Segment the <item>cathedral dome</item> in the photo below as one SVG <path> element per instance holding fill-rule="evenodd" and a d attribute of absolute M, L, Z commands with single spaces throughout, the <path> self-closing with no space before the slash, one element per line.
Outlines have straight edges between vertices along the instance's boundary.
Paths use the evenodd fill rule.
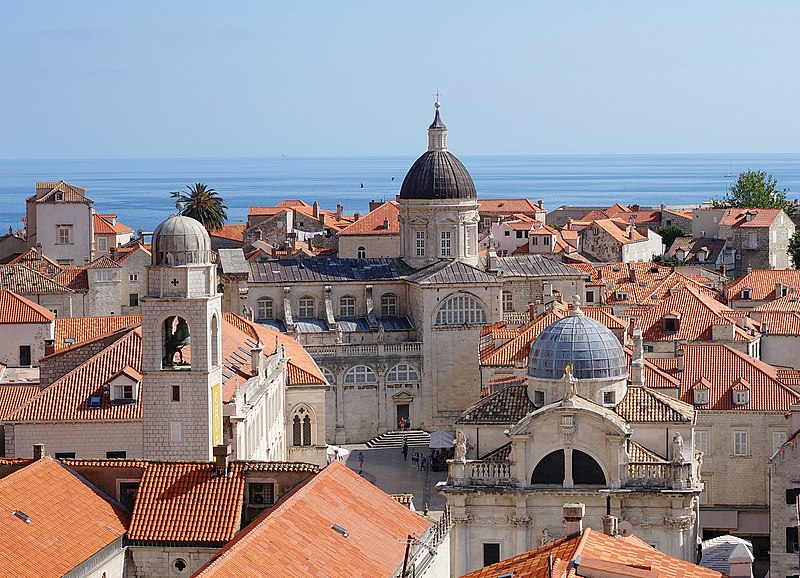
<path fill-rule="evenodd" d="M 399 198 L 407 200 L 470 199 L 478 199 L 473 181 L 464 165 L 451 153 L 447 150 L 447 129 L 441 119 L 439 110 L 440 106 L 438 100 L 435 104 L 435 115 L 433 123 L 428 127 L 428 150 L 414 162 L 405 177 L 400 190 Z"/>
<path fill-rule="evenodd" d="M 164 266 L 193 265 L 206 265 L 211 263 L 211 247 L 210 238 L 205 228 L 200 222 L 193 218 L 180 215 L 174 215 L 162 222 L 153 233 L 152 242 L 152 264 Z"/>
<path fill-rule="evenodd" d="M 531 346 L 529 361 L 528 376 L 535 378 L 557 380 L 563 377 L 567 365 L 571 366 L 574 377 L 579 380 L 623 378 L 627 376 L 627 365 L 624 351 L 619 341 L 612 331 L 601 323 L 583 315 L 578 307 L 568 316 L 556 321 L 543 330 Z"/>

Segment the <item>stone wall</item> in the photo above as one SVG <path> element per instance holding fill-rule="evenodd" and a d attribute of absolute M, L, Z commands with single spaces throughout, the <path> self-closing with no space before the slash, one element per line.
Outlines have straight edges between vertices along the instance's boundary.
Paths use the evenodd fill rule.
<path fill-rule="evenodd" d="M 770 576 L 777 578 L 800 574 L 800 557 L 797 552 L 787 554 L 786 529 L 798 525 L 798 516 L 797 501 L 800 497 L 800 450 L 796 443 L 788 443 L 771 459 L 770 522 Z M 794 504 L 787 497 L 787 491 L 795 490 Z"/>
<path fill-rule="evenodd" d="M 397 258 L 400 254 L 400 239 L 399 234 L 382 234 L 378 235 L 340 235 L 338 238 L 338 256 L 341 258 L 358 258 L 358 247 L 364 247 L 366 253 L 365 258 Z"/>
<path fill-rule="evenodd" d="M 219 547 L 215 546 L 206 548 L 190 547 L 151 547 L 133 546 L 128 548 L 128 558 L 125 575 L 131 578 L 148 578 L 152 577 L 167 578 L 192 575 L 218 551 Z M 183 560 L 186 565 L 183 571 L 178 571 L 175 565 L 179 558 Z"/>
<path fill-rule="evenodd" d="M 43 443 L 48 455 L 54 456 L 58 453 L 75 453 L 75 457 L 81 459 L 97 458 L 105 460 L 108 451 L 126 451 L 126 458 L 141 458 L 143 448 L 141 419 L 136 421 L 116 421 L 41 423 L 28 422 L 6 425 L 6 455 L 12 457 L 32 457 L 34 444 Z"/>
<path fill-rule="evenodd" d="M 2 329 L 2 339 L 0 339 L 0 364 L 8 366 L 20 366 L 20 346 L 29 345 L 31 350 L 31 361 L 34 366 L 39 365 L 39 360 L 44 354 L 44 340 L 52 338 L 53 334 L 53 323 L 7 323 L 0 325 Z"/>

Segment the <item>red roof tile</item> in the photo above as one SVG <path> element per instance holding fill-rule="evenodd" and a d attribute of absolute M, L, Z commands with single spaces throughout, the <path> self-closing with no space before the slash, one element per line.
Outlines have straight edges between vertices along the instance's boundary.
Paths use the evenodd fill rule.
<path fill-rule="evenodd" d="M 56 294 L 60 295 L 73 293 L 72 290 L 47 276 L 24 265 L 18 264 L 8 264 L 4 265 L 0 265 L 0 288 L 8 289 L 19 294 Z"/>
<path fill-rule="evenodd" d="M 479 213 L 513 214 L 516 213 L 533 213 L 545 210 L 535 203 L 527 199 L 478 199 L 479 209 Z"/>
<path fill-rule="evenodd" d="M 129 521 L 127 514 L 57 462 L 49 458 L 42 458 L 0 480 L 0 553 L 3 574 L 20 578 L 62 576 L 125 534 Z M 15 510 L 29 517 L 30 524 L 14 515 Z"/>
<path fill-rule="evenodd" d="M 112 333 L 124 328 L 138 326 L 141 322 L 140 316 L 136 315 L 122 316 L 84 317 L 62 318 L 56 318 L 54 331 L 55 349 L 59 351 L 74 345 L 78 345 Z M 74 339 L 74 344 L 63 343 L 65 339 Z"/>
<path fill-rule="evenodd" d="M 793 311 L 762 311 L 760 315 L 761 330 L 764 334 L 779 335 L 800 335 L 800 313 Z"/>
<path fill-rule="evenodd" d="M 59 283 L 74 291 L 84 293 L 88 293 L 88 274 L 85 267 L 65 267 L 63 271 L 56 275 L 54 279 Z"/>
<path fill-rule="evenodd" d="M 25 200 L 32 200 L 38 203 L 49 202 L 55 202 L 56 194 L 61 192 L 62 196 L 59 202 L 77 202 L 91 205 L 92 201 L 85 196 L 85 189 L 83 188 L 68 184 L 63 181 L 57 182 L 36 182 L 36 193 Z"/>
<path fill-rule="evenodd" d="M 131 228 L 117 221 L 116 220 L 116 215 L 112 214 L 103 214 L 95 213 L 93 221 L 94 229 L 94 234 L 99 235 L 113 235 L 129 233 L 133 231 Z"/>
<path fill-rule="evenodd" d="M 800 289 L 800 270 L 788 269 L 776 269 L 772 270 L 754 270 L 727 285 L 726 290 L 728 300 L 742 300 L 741 291 L 748 288 L 751 294 L 750 299 L 754 301 L 774 300 L 782 296 L 776 294 L 776 288 L 779 284 L 793 290 Z"/>
<path fill-rule="evenodd" d="M 235 576 L 243 578 L 279 575 L 293 576 L 342 577 L 342 566 L 346 565 L 348 576 L 373 578 L 392 575 L 402 563 L 408 534 L 421 535 L 429 526 L 425 519 L 402 505 L 342 464 L 335 462 L 282 499 L 241 533 L 194 575 L 200 577 Z M 346 537 L 332 528 L 335 523 L 347 532 Z"/>
<path fill-rule="evenodd" d="M 354 223 L 349 225 L 340 231 L 339 235 L 397 235 L 400 233 L 399 222 L 399 207 L 397 203 L 393 201 L 389 201 L 384 203 Z M 385 226 L 388 219 L 388 228 Z"/>
<path fill-rule="evenodd" d="M 247 226 L 243 224 L 228 224 L 216 229 L 209 231 L 209 236 L 234 241 L 243 242 L 243 234 Z"/>
<path fill-rule="evenodd" d="M 748 209 L 742 208 L 736 208 L 734 209 L 727 209 L 723 215 L 719 220 L 719 225 L 723 225 L 735 227 L 769 227 L 778 216 L 783 212 L 782 209 L 770 209 L 752 208 Z M 749 222 L 746 218 L 748 213 L 753 217 Z"/>
<path fill-rule="evenodd" d="M 4 419 L 39 393 L 40 389 L 38 385 L 27 385 L 15 383 L 11 384 L 0 384 L 0 420 Z"/>
<path fill-rule="evenodd" d="M 0 323 L 16 324 L 23 323 L 49 323 L 55 318 L 55 314 L 45 308 L 22 297 L 8 290 L 0 290 Z"/>

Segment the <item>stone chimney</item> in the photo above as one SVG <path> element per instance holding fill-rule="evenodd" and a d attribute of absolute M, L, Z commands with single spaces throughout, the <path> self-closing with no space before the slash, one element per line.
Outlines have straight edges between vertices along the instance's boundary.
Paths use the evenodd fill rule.
<path fill-rule="evenodd" d="M 641 328 L 635 319 L 631 322 L 634 323 L 633 334 L 633 352 L 631 366 L 631 383 L 634 385 L 643 385 L 643 367 L 644 363 L 643 350 L 643 337 Z"/>
<path fill-rule="evenodd" d="M 369 204 L 369 211 L 371 212 L 383 205 L 386 202 L 382 200 L 380 201 L 371 200 Z"/>
<path fill-rule="evenodd" d="M 38 444 L 33 444 L 33 460 L 36 461 L 42 459 L 45 455 L 45 445 L 41 443 L 36 443 Z"/>
<path fill-rule="evenodd" d="M 618 534 L 618 517 L 610 515 L 605 515 L 607 516 L 603 516 L 602 521 L 603 533 L 610 536 L 614 536 Z"/>
<path fill-rule="evenodd" d="M 227 477 L 228 474 L 229 458 L 231 451 L 230 445 L 218 445 L 213 447 L 213 452 L 215 467 L 215 475 L 218 477 Z"/>
<path fill-rule="evenodd" d="M 53 354 L 55 351 L 55 340 L 53 339 L 45 339 L 44 342 L 44 354 L 45 356 Z"/>
<path fill-rule="evenodd" d="M 264 347 L 260 340 L 259 340 L 255 346 L 251 348 L 251 372 L 253 376 L 260 376 L 262 372 L 263 362 L 263 353 Z"/>
<path fill-rule="evenodd" d="M 748 548 L 743 543 L 739 543 L 733 549 L 728 559 L 730 569 L 728 575 L 732 578 L 753 578 L 752 565 L 754 559 Z"/>
<path fill-rule="evenodd" d="M 544 209 L 543 202 L 543 200 L 538 200 L 537 203 L 538 208 L 540 209 Z"/>
<path fill-rule="evenodd" d="M 316 201 L 315 200 L 312 206 L 312 215 L 315 219 L 319 219 L 320 213 L 320 206 L 318 202 Z"/>
<path fill-rule="evenodd" d="M 292 232 L 288 233 L 287 238 L 289 242 L 290 249 L 294 252 L 296 250 L 297 234 L 296 232 Z"/>
<path fill-rule="evenodd" d="M 359 220 L 360 218 L 360 214 L 359 212 L 355 212 L 354 215 L 354 222 Z"/>
<path fill-rule="evenodd" d="M 336 216 L 336 220 L 339 221 L 342 219 L 343 211 L 343 207 L 342 203 L 337 203 Z"/>
<path fill-rule="evenodd" d="M 791 436 L 800 431 L 800 404 L 794 404 L 789 407 L 789 412 L 787 415 L 787 424 L 788 436 Z"/>
<path fill-rule="evenodd" d="M 585 513 L 585 504 L 581 503 L 567 503 L 563 505 L 563 515 L 565 526 L 565 535 L 570 536 L 582 533 L 583 527 L 583 520 Z"/>
<path fill-rule="evenodd" d="M 685 351 L 681 344 L 675 354 L 677 361 L 676 368 L 678 372 L 683 372 L 685 368 Z"/>

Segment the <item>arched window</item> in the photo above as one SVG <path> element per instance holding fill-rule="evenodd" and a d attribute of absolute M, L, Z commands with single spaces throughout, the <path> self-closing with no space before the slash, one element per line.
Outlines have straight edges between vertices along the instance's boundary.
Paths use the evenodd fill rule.
<path fill-rule="evenodd" d="M 418 370 L 412 365 L 405 363 L 399 363 L 391 368 L 387 375 L 387 383 L 405 383 L 416 382 L 420 379 Z"/>
<path fill-rule="evenodd" d="M 320 369 L 328 383 L 332 385 L 336 383 L 336 379 L 332 371 L 327 368 L 323 367 L 320 368 Z"/>
<path fill-rule="evenodd" d="M 366 258 L 366 250 L 364 246 L 359 246 L 357 250 L 357 258 L 362 259 Z"/>
<path fill-rule="evenodd" d="M 304 446 L 312 446 L 312 415 L 311 410 L 303 406 L 295 410 L 292 420 L 292 445 L 297 447 Z"/>
<path fill-rule="evenodd" d="M 377 382 L 377 376 L 371 368 L 365 365 L 359 365 L 350 368 L 345 375 L 344 380 L 344 384 L 358 384 L 373 383 Z"/>
<path fill-rule="evenodd" d="M 186 367 L 190 365 L 191 355 L 189 355 L 191 343 L 189 326 L 187 320 L 179 316 L 168 316 L 163 323 L 163 346 L 162 369 L 171 370 L 178 366 Z"/>
<path fill-rule="evenodd" d="M 589 454 L 573 448 L 572 452 L 572 469 L 573 483 L 580 486 L 587 485 L 606 485 L 606 479 L 601 467 Z M 565 457 L 564 450 L 556 450 L 543 458 L 536 466 L 533 472 L 531 482 L 533 484 L 554 484 L 563 485 L 565 472 Z"/>
<path fill-rule="evenodd" d="M 435 325 L 464 325 L 485 324 L 485 315 L 483 309 L 476 300 L 467 295 L 457 295 L 446 300 L 437 313 Z"/>
<path fill-rule="evenodd" d="M 217 315 L 212 316 L 211 329 L 211 361 L 214 366 L 220 365 L 221 360 L 220 358 L 219 335 L 219 327 Z"/>
<path fill-rule="evenodd" d="M 257 300 L 256 317 L 260 320 L 270 319 L 274 319 L 274 302 L 272 298 L 264 297 Z"/>
<path fill-rule="evenodd" d="M 313 297 L 303 297 L 298 300 L 298 318 L 315 318 L 315 301 Z"/>
<path fill-rule="evenodd" d="M 356 301 L 355 297 L 351 296 L 342 296 L 339 301 L 339 317 L 355 317 L 356 313 Z"/>
<path fill-rule="evenodd" d="M 381 317 L 393 317 L 397 316 L 398 312 L 397 301 L 397 296 L 394 294 L 388 293 L 390 294 L 384 294 L 381 298 Z"/>

